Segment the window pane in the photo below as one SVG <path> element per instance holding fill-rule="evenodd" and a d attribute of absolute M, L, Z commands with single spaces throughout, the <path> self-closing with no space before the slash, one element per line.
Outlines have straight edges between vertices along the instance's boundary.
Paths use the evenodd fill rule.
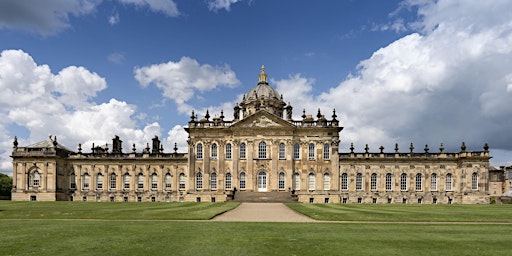
<path fill-rule="evenodd" d="M 241 143 L 240 146 L 240 157 L 241 159 L 245 159 L 246 157 L 246 145 L 245 143 Z"/>
<path fill-rule="evenodd" d="M 202 184 L 203 186 L 202 181 L 202 175 L 200 172 L 196 174 L 196 189 L 201 189 L 203 188 Z"/>
<path fill-rule="evenodd" d="M 300 190 L 300 177 L 299 173 L 294 173 L 294 190 Z"/>
<path fill-rule="evenodd" d="M 293 154 L 294 152 L 293 158 L 297 160 L 300 159 L 300 146 L 297 142 L 295 145 L 294 143 L 294 150 Z"/>
<path fill-rule="evenodd" d="M 243 171 L 240 175 L 240 188 L 241 190 L 245 190 L 246 188 L 246 176 L 244 172 Z"/>
<path fill-rule="evenodd" d="M 284 143 L 280 143 L 279 146 L 279 159 L 284 159 L 286 158 L 285 155 L 286 154 L 285 145 Z"/>
<path fill-rule="evenodd" d="M 315 145 L 313 144 L 309 144 L 308 151 L 308 159 L 310 160 L 314 160 L 315 158 Z"/>
<path fill-rule="evenodd" d="M 400 184 L 400 188 L 402 191 L 406 191 L 407 189 L 407 175 L 404 173 L 402 173 L 401 176 Z"/>
<path fill-rule="evenodd" d="M 217 188 L 217 177 L 216 173 L 212 173 L 210 179 L 211 177 L 210 183 L 211 185 L 211 189 L 216 190 Z"/>
<path fill-rule="evenodd" d="M 231 144 L 227 143 L 229 144 L 226 144 L 226 159 L 232 159 L 232 148 Z"/>
<path fill-rule="evenodd" d="M 226 174 L 225 183 L 225 189 L 228 190 L 232 189 L 232 177 L 230 173 L 228 173 Z"/>
<path fill-rule="evenodd" d="M 330 190 L 330 175 L 327 173 L 325 173 L 324 176 L 324 190 Z"/>
<path fill-rule="evenodd" d="M 110 189 L 116 189 L 116 176 L 113 172 L 110 177 Z"/>
<path fill-rule="evenodd" d="M 330 145 L 328 144 L 324 144 L 324 151 L 323 149 L 324 160 L 329 160 L 330 158 Z"/>
<path fill-rule="evenodd" d="M 371 190 L 377 190 L 377 175 L 376 173 L 372 173 L 371 178 Z"/>
<path fill-rule="evenodd" d="M 203 157 L 203 148 L 202 144 L 197 144 L 196 153 L 196 158 L 198 159 L 202 159 Z"/>
<path fill-rule="evenodd" d="M 267 158 L 266 147 L 266 143 L 264 142 L 260 142 L 258 146 L 258 158 L 261 159 L 265 159 Z"/>
<path fill-rule="evenodd" d="M 419 172 L 416 176 L 416 189 L 417 191 L 421 191 L 422 189 L 422 174 L 420 173 Z"/>
<path fill-rule="evenodd" d="M 185 188 L 185 176 L 182 172 L 179 176 L 179 188 L 180 190 L 184 190 Z"/>
<path fill-rule="evenodd" d="M 347 190 L 348 188 L 348 177 L 347 173 L 343 173 L 342 175 L 341 184 L 341 189 L 343 190 Z"/>
<path fill-rule="evenodd" d="M 357 173 L 356 178 L 356 190 L 362 190 L 362 175 L 361 173 Z"/>
<path fill-rule="evenodd" d="M 446 176 L 446 189 L 447 191 L 451 191 L 452 189 L 452 176 L 449 172 Z"/>
<path fill-rule="evenodd" d="M 392 177 L 391 173 L 387 173 L 386 176 L 386 189 L 387 191 L 391 191 L 392 189 Z"/>
<path fill-rule="evenodd" d="M 278 183 L 279 187 L 280 190 L 284 190 L 285 188 L 285 176 L 284 172 L 280 172 L 279 175 L 279 179 Z"/>
<path fill-rule="evenodd" d="M 308 177 L 308 189 L 311 190 L 315 190 L 315 175 L 312 173 L 310 173 Z"/>
<path fill-rule="evenodd" d="M 431 176 L 431 190 L 436 191 L 437 189 L 437 175 L 438 174 L 434 173 Z"/>
<path fill-rule="evenodd" d="M 472 188 L 473 190 L 477 190 L 478 188 L 478 175 L 475 171 L 472 175 Z"/>
<path fill-rule="evenodd" d="M 213 159 L 217 159 L 218 154 L 217 153 L 217 144 L 215 143 L 213 143 L 211 147 L 211 158 Z"/>

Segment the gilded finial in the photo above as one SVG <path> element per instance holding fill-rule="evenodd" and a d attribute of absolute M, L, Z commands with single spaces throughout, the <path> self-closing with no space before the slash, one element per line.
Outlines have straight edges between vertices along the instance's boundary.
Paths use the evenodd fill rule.
<path fill-rule="evenodd" d="M 262 65 L 260 74 L 259 75 L 259 79 L 258 83 L 268 83 L 268 77 L 266 73 L 265 74 L 265 69 L 264 65 Z"/>

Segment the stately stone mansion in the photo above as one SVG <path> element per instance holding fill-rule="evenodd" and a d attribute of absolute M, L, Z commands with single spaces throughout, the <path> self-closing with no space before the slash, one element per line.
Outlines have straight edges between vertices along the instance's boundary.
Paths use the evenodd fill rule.
<path fill-rule="evenodd" d="M 489 183 L 489 162 L 490 156 L 487 144 L 483 147 L 484 151 L 468 151 L 463 142 L 459 152 L 445 152 L 442 144 L 435 152 L 427 146 L 419 150 L 412 144 L 402 152 L 397 145 L 391 152 L 385 152 L 383 146 L 373 152 L 366 146 L 364 152 L 354 152 L 353 145 L 344 153 L 339 152 L 341 126 L 334 109 L 329 119 L 319 109 L 315 116 L 303 112 L 301 120 L 292 119 L 293 108 L 283 100 L 283 95 L 269 85 L 267 74 L 262 66 L 257 85 L 246 94 L 240 104 L 235 104 L 233 120 L 226 120 L 222 112 L 211 118 L 208 112 L 200 119 L 193 111 L 186 129 L 189 135 L 187 153 L 179 153 L 176 146 L 172 153 L 165 152 L 158 137 L 154 137 L 142 151 L 137 151 L 134 144 L 130 150 L 123 150 L 122 140 L 116 135 L 109 146 L 93 146 L 90 152 L 82 152 L 80 144 L 76 152 L 59 144 L 56 137 L 24 147 L 19 147 L 16 138 L 13 144 L 13 187 L 12 200 L 62 201 L 141 202 L 151 201 L 166 202 L 186 201 L 201 202 L 241 201 L 248 200 L 293 201 L 312 203 L 390 203 L 419 204 L 488 203 L 490 198 Z"/>

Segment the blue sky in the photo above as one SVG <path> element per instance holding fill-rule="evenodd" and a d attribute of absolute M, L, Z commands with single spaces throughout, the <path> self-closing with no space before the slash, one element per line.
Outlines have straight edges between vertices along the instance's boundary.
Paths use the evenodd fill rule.
<path fill-rule="evenodd" d="M 165 151 L 170 151 L 176 141 L 181 152 L 186 152 L 186 127 L 192 108 L 201 115 L 208 109 L 213 114 L 223 113 L 231 120 L 233 105 L 256 84 L 261 65 L 265 66 L 271 82 L 294 107 L 294 117 L 299 119 L 303 109 L 314 114 L 319 107 L 327 117 L 335 107 L 345 129 L 341 133 L 341 151 L 346 152 L 352 141 L 357 151 L 363 151 L 366 143 L 375 152 L 381 144 L 391 153 L 398 142 L 402 151 L 407 151 L 412 141 L 419 153 L 428 144 L 432 152 L 437 152 L 441 142 L 448 151 L 459 151 L 461 142 L 465 140 L 468 150 L 481 150 L 485 142 L 490 143 L 493 165 L 512 165 L 512 100 L 512 72 L 509 68 L 512 61 L 512 14 L 510 1 L 416 0 L 394 1 L 365 0 L 359 1 L 245 0 L 110 0 L 28 1 L 5 0 L 0 3 L 0 116 L 0 171 L 9 174 L 11 170 L 10 157 L 13 136 L 17 136 L 21 146 L 46 139 L 49 134 L 56 135 L 61 143 L 74 150 L 81 142 L 86 152 L 92 143 L 110 143 L 115 134 L 121 136 L 125 152 L 135 143 L 139 152 L 155 134 L 163 139 Z"/>

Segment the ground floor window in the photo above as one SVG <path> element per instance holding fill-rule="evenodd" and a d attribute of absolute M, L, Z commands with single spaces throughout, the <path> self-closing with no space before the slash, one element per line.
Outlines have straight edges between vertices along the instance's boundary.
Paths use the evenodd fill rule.
<path fill-rule="evenodd" d="M 279 183 L 278 181 L 279 188 L 280 190 L 284 190 L 285 188 L 285 176 L 284 172 L 280 172 L 279 175 Z"/>
<path fill-rule="evenodd" d="M 231 190 L 232 188 L 232 175 L 229 173 L 228 172 L 225 176 L 225 189 L 227 190 Z"/>
<path fill-rule="evenodd" d="M 246 176 L 245 172 L 241 172 L 243 173 L 240 173 L 240 188 L 241 190 L 245 190 L 246 188 Z"/>

